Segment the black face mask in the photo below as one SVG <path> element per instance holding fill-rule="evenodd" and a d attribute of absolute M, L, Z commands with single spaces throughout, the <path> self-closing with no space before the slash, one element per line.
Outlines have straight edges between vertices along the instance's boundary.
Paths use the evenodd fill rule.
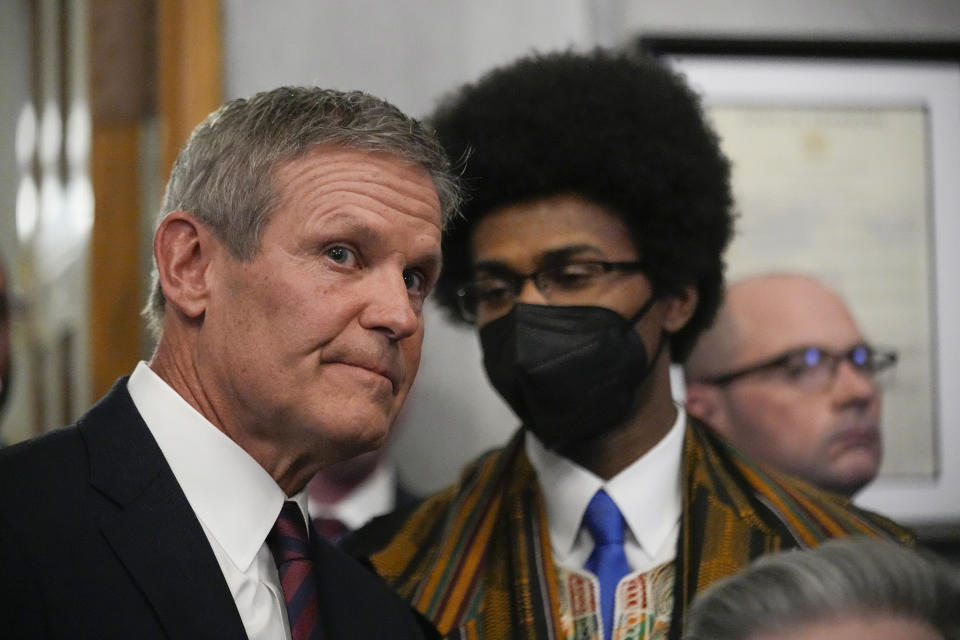
<path fill-rule="evenodd" d="M 484 356 L 484 365 L 491 383 L 534 434 L 549 448 L 559 448 L 602 432 L 624 421 L 633 409 L 638 388 L 649 373 L 665 341 L 662 336 L 653 358 L 649 360 L 644 344 L 634 330 L 633 325 L 647 313 L 655 301 L 654 296 L 630 320 L 604 307 L 516 304 L 510 312 L 484 326 L 479 333 Z"/>

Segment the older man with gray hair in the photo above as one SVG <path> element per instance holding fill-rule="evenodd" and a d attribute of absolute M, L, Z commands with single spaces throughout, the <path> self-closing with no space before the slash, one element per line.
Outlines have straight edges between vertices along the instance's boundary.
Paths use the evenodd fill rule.
<path fill-rule="evenodd" d="M 1 452 L 0 470 L 0 628 L 12 638 L 42 638 L 419 638 L 428 627 L 370 573 L 309 533 L 304 485 L 321 468 L 379 446 L 385 439 L 417 372 L 424 329 L 422 307 L 438 278 L 441 265 L 441 228 L 458 205 L 458 183 L 432 134 L 390 104 L 362 93 L 286 87 L 227 103 L 198 126 L 177 159 L 167 187 L 154 238 L 154 287 L 147 313 L 159 340 L 152 358 L 122 380 L 74 426 Z"/>
<path fill-rule="evenodd" d="M 743 572 L 715 583 L 699 595 L 690 608 L 683 640 L 872 640 L 884 638 L 903 640 L 960 640 L 960 575 L 941 559 L 888 541 L 861 537 L 828 541 L 814 550 L 793 550 L 760 558 Z"/>

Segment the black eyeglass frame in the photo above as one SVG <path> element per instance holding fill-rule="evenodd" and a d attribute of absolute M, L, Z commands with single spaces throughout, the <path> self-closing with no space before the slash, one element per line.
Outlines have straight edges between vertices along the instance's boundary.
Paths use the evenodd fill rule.
<path fill-rule="evenodd" d="M 770 359 L 726 373 L 702 379 L 698 382 L 719 386 L 724 386 L 744 377 L 767 370 L 784 368 L 794 360 L 807 354 L 812 351 L 816 352 L 820 358 L 827 356 L 833 362 L 832 373 L 834 376 L 841 361 L 847 361 L 858 371 L 872 376 L 895 365 L 898 360 L 898 353 L 893 349 L 882 350 L 865 343 L 860 343 L 844 352 L 838 353 L 822 347 L 807 345 L 788 350 Z M 866 350 L 866 361 L 862 364 L 857 363 L 854 354 L 861 350 Z M 866 365 L 873 360 L 872 366 Z"/>
<path fill-rule="evenodd" d="M 520 294 L 526 281 L 532 279 L 537 289 L 546 296 L 549 291 L 549 286 L 541 279 L 544 275 L 553 272 L 559 272 L 570 267 L 585 265 L 598 265 L 602 271 L 601 275 L 614 271 L 633 272 L 644 271 L 645 263 L 641 261 L 612 261 L 586 260 L 566 262 L 542 268 L 526 274 L 517 273 L 507 270 L 496 276 L 510 284 L 510 290 L 514 299 Z M 467 301 L 467 297 L 476 286 L 476 282 L 467 282 L 457 289 L 456 294 L 460 316 L 466 321 L 473 322 L 476 318 L 476 309 L 470 310 Z"/>

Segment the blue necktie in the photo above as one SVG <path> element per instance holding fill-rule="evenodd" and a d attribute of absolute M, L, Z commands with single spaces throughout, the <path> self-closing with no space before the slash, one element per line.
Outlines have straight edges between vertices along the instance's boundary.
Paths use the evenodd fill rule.
<path fill-rule="evenodd" d="M 598 578 L 600 589 L 600 606 L 602 614 L 605 640 L 610 640 L 612 636 L 614 609 L 616 588 L 621 578 L 631 572 L 623 547 L 625 523 L 623 517 L 613 500 L 601 489 L 593 497 L 587 507 L 584 517 L 584 525 L 593 537 L 595 546 L 584 567 Z"/>

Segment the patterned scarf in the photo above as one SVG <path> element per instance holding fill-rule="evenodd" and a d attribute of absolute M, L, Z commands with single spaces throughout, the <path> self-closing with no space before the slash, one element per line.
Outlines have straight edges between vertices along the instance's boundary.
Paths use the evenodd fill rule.
<path fill-rule="evenodd" d="M 428 500 L 405 520 L 388 545 L 369 555 L 370 562 L 391 587 L 423 613 L 447 638 L 511 638 L 535 640 L 563 638 L 559 607 L 559 578 L 553 561 L 543 501 L 535 473 L 525 455 L 522 430 L 504 448 L 482 456 L 465 470 L 460 482 Z M 828 539 L 850 535 L 887 536 L 912 545 L 912 534 L 889 520 L 853 506 L 848 500 L 753 464 L 693 420 L 686 430 L 683 458 L 683 509 L 675 567 L 673 621 L 680 621 L 693 596 L 714 581 L 741 570 L 756 556 L 792 547 L 813 547 Z M 671 624 L 671 638 L 680 638 L 681 624 Z"/>

